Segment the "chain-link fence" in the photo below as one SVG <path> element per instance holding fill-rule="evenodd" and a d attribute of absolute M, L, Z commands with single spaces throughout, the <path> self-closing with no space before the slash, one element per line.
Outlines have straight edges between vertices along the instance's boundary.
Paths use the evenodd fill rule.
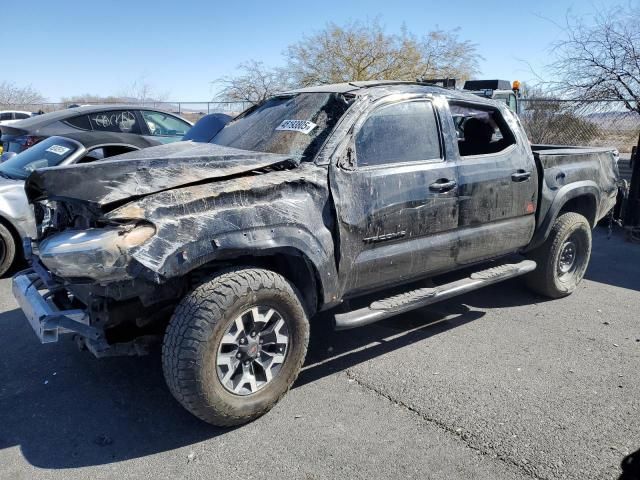
<path fill-rule="evenodd" d="M 100 104 L 107 104 L 112 103 L 142 106 L 151 108 L 155 108 L 177 114 L 193 122 L 205 115 L 211 113 L 225 113 L 235 116 L 252 105 L 248 102 L 237 101 L 229 102 L 195 102 L 165 101 L 161 102 L 155 101 L 134 102 L 130 101 L 119 101 L 117 102 L 100 102 Z M 46 113 L 67 108 L 78 105 L 77 103 L 70 103 L 44 103 L 0 105 L 0 110 L 15 110 L 22 111 Z"/>
<path fill-rule="evenodd" d="M 637 145 L 640 128 L 640 114 L 636 111 L 630 111 L 627 107 L 635 108 L 635 104 L 618 100 L 612 100 L 581 102 L 569 100 L 549 99 L 521 99 L 520 119 L 532 143 L 541 144 L 557 144 L 614 147 L 627 157 L 633 146 Z"/>
<path fill-rule="evenodd" d="M 640 131 L 640 114 L 629 110 L 622 100 L 608 100 L 588 102 L 580 102 L 569 100 L 524 98 L 520 100 L 520 117 L 532 143 L 616 147 L 622 154 L 627 154 L 637 142 Z M 232 115 L 238 114 L 250 106 L 250 102 L 192 102 L 170 101 L 163 102 L 147 101 L 145 102 L 126 102 L 130 104 L 155 108 L 178 114 L 193 122 L 210 113 L 226 113 Z M 48 112 L 70 107 L 70 103 L 39 103 L 24 105 L 0 105 L 0 110 L 21 110 L 33 112 Z"/>

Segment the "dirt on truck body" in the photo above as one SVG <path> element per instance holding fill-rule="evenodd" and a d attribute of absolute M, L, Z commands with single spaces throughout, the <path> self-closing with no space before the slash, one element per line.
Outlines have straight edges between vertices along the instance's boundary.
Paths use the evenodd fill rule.
<path fill-rule="evenodd" d="M 613 206 L 617 192 L 616 156 L 614 150 L 530 145 L 516 116 L 505 105 L 468 94 L 427 85 L 398 82 L 358 82 L 297 90 L 274 97 L 233 120 L 207 144 L 184 142 L 152 148 L 94 164 L 35 171 L 25 186 L 38 220 L 38 238 L 25 243 L 27 252 L 33 246 L 30 269 L 14 277 L 14 294 L 42 342 L 57 341 L 60 332 L 74 332 L 79 343 L 98 356 L 143 353 L 154 340 L 163 339 L 163 367 L 170 390 L 189 411 L 206 421 L 224 426 L 246 422 L 268 411 L 289 388 L 305 359 L 310 319 L 320 310 L 333 310 L 333 328 L 350 329 L 522 274 L 535 291 L 554 298 L 570 294 L 585 274 L 591 248 L 591 229 Z M 414 282 L 452 272 L 455 278 L 425 287 Z M 364 294 L 376 296 L 372 303 L 361 302 Z"/>

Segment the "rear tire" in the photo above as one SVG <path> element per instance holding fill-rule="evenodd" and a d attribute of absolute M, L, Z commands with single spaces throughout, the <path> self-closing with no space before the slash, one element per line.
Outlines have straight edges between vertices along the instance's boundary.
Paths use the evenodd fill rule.
<path fill-rule="evenodd" d="M 576 288 L 584 276 L 589 262 L 592 244 L 591 228 L 586 218 L 580 214 L 569 212 L 563 214 L 557 218 L 546 241 L 538 248 L 530 252 L 528 256 L 537 263 L 537 269 L 526 276 L 526 281 L 529 288 L 538 293 L 553 298 L 559 298 L 570 295 Z"/>
<path fill-rule="evenodd" d="M 297 377 L 305 358 L 309 335 L 309 324 L 298 294 L 293 286 L 279 274 L 264 269 L 244 268 L 219 273 L 190 291 L 179 303 L 166 331 L 162 351 L 163 370 L 168 387 L 176 399 L 190 412 L 206 422 L 219 426 L 232 426 L 249 422 L 268 412 L 288 390 Z"/>
<path fill-rule="evenodd" d="M 0 276 L 2 276 L 10 269 L 14 262 L 16 255 L 16 246 L 14 238 L 11 233 L 4 225 L 0 224 Z"/>

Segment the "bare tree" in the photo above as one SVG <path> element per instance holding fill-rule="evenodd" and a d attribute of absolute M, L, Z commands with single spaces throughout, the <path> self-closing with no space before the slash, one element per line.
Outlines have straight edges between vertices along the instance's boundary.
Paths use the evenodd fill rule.
<path fill-rule="evenodd" d="M 585 101 L 615 98 L 622 101 L 628 110 L 640 113 L 640 9 L 636 7 L 616 7 L 609 10 L 598 12 L 593 18 L 593 23 L 588 23 L 582 18 L 568 18 L 565 25 L 566 38 L 554 45 L 555 59 L 550 66 L 550 72 L 555 80 L 549 83 L 557 92 L 567 97 Z"/>
<path fill-rule="evenodd" d="M 264 63 L 254 60 L 250 60 L 239 65 L 238 69 L 241 73 L 235 76 L 227 76 L 217 79 L 212 83 L 219 85 L 221 89 L 216 98 L 226 101 L 240 101 L 249 102 L 252 104 L 258 104 L 277 93 L 291 88 L 286 75 L 281 69 L 265 67 Z"/>
<path fill-rule="evenodd" d="M 163 102 L 167 100 L 169 96 L 169 92 L 164 92 L 158 91 L 152 83 L 148 81 L 146 75 L 143 75 L 119 92 L 115 97 L 122 99 L 124 101 L 131 101 L 132 99 L 143 104 L 148 103 Z"/>
<path fill-rule="evenodd" d="M 422 55 L 422 71 L 419 76 L 423 77 L 454 78 L 466 81 L 479 71 L 479 61 L 483 59 L 477 52 L 476 45 L 469 41 L 459 39 L 459 28 L 451 31 L 435 30 L 428 33 L 424 36 L 420 44 Z"/>
<path fill-rule="evenodd" d="M 44 102 L 45 100 L 41 93 L 31 86 L 25 86 L 21 87 L 6 81 L 2 81 L 0 84 L 0 105 L 6 106 L 13 105 L 32 105 Z"/>
<path fill-rule="evenodd" d="M 459 39 L 458 30 L 450 31 L 434 30 L 421 37 L 411 34 L 404 27 L 399 34 L 387 34 L 378 21 L 368 22 L 352 22 L 342 26 L 330 22 L 325 29 L 312 35 L 304 37 L 301 41 L 289 46 L 285 53 L 288 71 L 294 83 L 302 86 L 351 81 L 380 79 L 401 80 L 415 80 L 421 77 L 444 77 L 466 79 L 478 71 L 479 56 L 473 43 Z"/>
<path fill-rule="evenodd" d="M 105 96 L 87 93 L 84 94 L 71 96 L 67 97 L 62 97 L 60 101 L 64 104 L 86 104 L 117 103 L 121 103 L 127 101 L 122 97 L 114 95 Z"/>

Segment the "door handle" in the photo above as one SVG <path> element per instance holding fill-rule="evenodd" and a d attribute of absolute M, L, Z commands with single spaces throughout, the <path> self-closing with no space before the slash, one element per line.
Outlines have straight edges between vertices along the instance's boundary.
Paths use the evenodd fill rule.
<path fill-rule="evenodd" d="M 429 189 L 434 192 L 443 193 L 450 191 L 457 186 L 457 182 L 452 180 L 444 179 L 439 179 L 439 180 L 429 185 Z"/>
<path fill-rule="evenodd" d="M 531 176 L 532 171 L 518 170 L 511 175 L 512 181 L 517 182 L 522 182 L 528 180 Z"/>

